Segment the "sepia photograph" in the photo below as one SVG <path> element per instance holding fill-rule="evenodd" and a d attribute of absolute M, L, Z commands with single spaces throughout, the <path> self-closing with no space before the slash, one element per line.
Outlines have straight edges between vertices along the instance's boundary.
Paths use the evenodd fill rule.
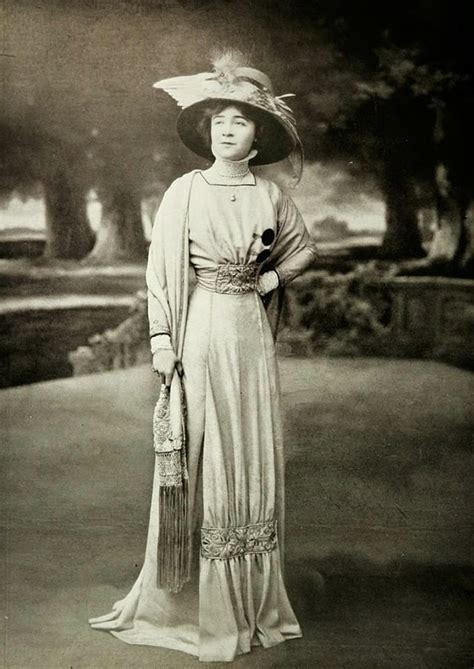
<path fill-rule="evenodd" d="M 3 0 L 1 8 L 0 203 L 0 500 L 2 636 L 0 669 L 179 669 L 233 667 L 246 669 L 473 669 L 474 665 L 474 376 L 474 55 L 468 3 L 460 1 L 238 0 Z"/>

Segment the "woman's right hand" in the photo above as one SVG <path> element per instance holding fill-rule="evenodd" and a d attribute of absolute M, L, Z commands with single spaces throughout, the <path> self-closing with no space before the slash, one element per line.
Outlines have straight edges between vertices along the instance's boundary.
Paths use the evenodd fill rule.
<path fill-rule="evenodd" d="M 171 385 L 172 379 L 175 369 L 181 376 L 183 371 L 181 362 L 172 349 L 160 349 L 153 354 L 153 361 L 152 363 L 153 371 L 159 374 L 167 387 Z"/>

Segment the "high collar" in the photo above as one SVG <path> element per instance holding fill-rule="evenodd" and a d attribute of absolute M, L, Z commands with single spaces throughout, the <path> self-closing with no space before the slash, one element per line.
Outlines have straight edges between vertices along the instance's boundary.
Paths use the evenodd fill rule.
<path fill-rule="evenodd" d="M 255 183 L 254 176 L 250 170 L 248 163 L 257 153 L 256 149 L 252 149 L 249 154 L 240 160 L 230 160 L 215 156 L 215 161 L 211 167 L 203 172 L 207 180 L 211 183 L 219 183 L 223 181 L 227 183 Z"/>

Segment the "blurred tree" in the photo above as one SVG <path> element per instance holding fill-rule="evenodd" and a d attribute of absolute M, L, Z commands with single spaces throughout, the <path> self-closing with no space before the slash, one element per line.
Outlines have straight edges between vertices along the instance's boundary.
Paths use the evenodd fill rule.
<path fill-rule="evenodd" d="M 425 255 L 418 223 L 418 212 L 433 196 L 432 176 L 434 155 L 432 129 L 434 115 L 429 105 L 415 96 L 401 73 L 412 72 L 415 66 L 396 46 L 375 51 L 379 62 L 371 80 L 367 77 L 356 85 L 361 106 L 357 113 L 358 120 L 364 115 L 366 128 L 361 135 L 365 140 L 365 148 L 372 148 L 365 153 L 379 179 L 380 186 L 385 198 L 386 210 L 386 232 L 381 249 L 381 255 L 388 258 L 421 257 Z"/>
<path fill-rule="evenodd" d="M 38 183 L 42 184 L 46 208 L 47 240 L 46 255 L 50 257 L 73 257 L 96 263 L 145 258 L 146 247 L 141 219 L 142 189 L 159 188 L 186 163 L 185 152 L 178 152 L 169 137 L 175 114 L 174 104 L 164 108 L 170 117 L 166 123 L 159 123 L 156 95 L 151 86 L 155 79 L 169 74 L 164 64 L 160 70 L 160 52 L 172 60 L 175 47 L 151 48 L 160 29 L 172 31 L 172 17 L 165 12 L 155 13 L 152 6 L 133 13 L 133 3 L 122 3 L 113 8 L 107 3 L 62 3 L 53 1 L 25 2 L 20 6 L 7 0 L 4 4 L 5 52 L 11 56 L 6 63 L 1 118 L 6 159 L 2 167 L 2 196 L 6 197 L 15 190 L 38 194 Z M 97 192 L 102 204 L 102 221 L 95 241 L 86 217 L 85 195 L 91 187 Z"/>
<path fill-rule="evenodd" d="M 146 251 L 146 245 L 142 223 L 141 210 L 141 179 L 146 179 L 139 165 L 148 165 L 149 160 L 142 143 L 126 136 L 127 132 L 125 127 L 123 136 L 117 139 L 110 128 L 102 131 L 94 130 L 87 152 L 89 174 L 95 190 L 102 205 L 100 225 L 97 234 L 95 245 L 84 261 L 88 263 L 108 263 L 143 259 Z M 136 166 L 135 172 L 129 169 L 132 164 Z"/>
<path fill-rule="evenodd" d="M 7 199 L 13 191 L 23 198 L 43 196 L 45 201 L 46 219 L 46 237 L 45 256 L 51 258 L 79 259 L 90 251 L 94 242 L 94 234 L 88 222 L 86 211 L 86 187 L 79 165 L 81 152 L 49 137 L 38 135 L 34 128 L 34 124 L 30 124 L 25 128 L 12 125 L 0 127 L 0 151 L 3 157 L 0 167 L 0 198 Z"/>
<path fill-rule="evenodd" d="M 467 6 L 441 0 L 434 5 L 423 0 L 382 3 L 366 1 L 352 3 L 341 0 L 320 0 L 311 4 L 296 0 L 291 6 L 278 0 L 274 11 L 287 21 L 283 50 L 293 56 L 287 60 L 287 78 L 299 95 L 297 101 L 306 154 L 310 158 L 335 162 L 359 176 L 361 187 L 370 187 L 371 182 L 377 185 L 385 199 L 387 229 L 381 253 L 390 257 L 419 256 L 423 254 L 417 220 L 420 208 L 432 205 L 438 209 L 439 230 L 431 249 L 429 260 L 444 263 L 446 271 L 454 270 L 466 273 L 472 265 L 472 237 L 465 223 L 467 204 L 472 201 L 473 169 L 466 157 L 472 152 L 474 131 L 471 123 L 473 104 L 472 79 L 473 63 Z"/>
<path fill-rule="evenodd" d="M 48 164 L 38 160 L 38 145 L 33 142 L 24 154 L 23 167 L 28 172 L 27 161 L 36 161 L 34 173 L 51 193 L 48 197 L 48 247 L 51 254 L 61 253 L 61 244 L 57 237 L 63 233 L 69 238 L 73 227 L 81 226 L 82 211 L 72 212 L 73 192 L 76 204 L 80 203 L 79 188 L 67 191 L 73 175 L 87 188 L 94 188 L 102 204 L 102 219 L 94 247 L 84 262 L 99 262 L 143 258 L 146 250 L 140 208 L 143 193 L 161 195 L 166 184 L 187 169 L 203 163 L 180 144 L 173 130 L 177 111 L 174 101 L 152 89 L 153 81 L 175 74 L 185 74 L 208 68 L 210 51 L 218 45 L 238 45 L 252 53 L 256 32 L 248 27 L 253 3 L 243 4 L 241 15 L 229 4 L 179 1 L 168 3 L 135 0 L 63 3 L 58 0 L 24 0 L 20 6 L 11 0 L 6 0 L 3 6 L 5 53 L 9 55 L 4 82 L 5 105 L 1 112 L 1 121 L 16 137 L 18 126 L 49 139 L 53 154 L 57 147 L 68 147 L 64 175 L 60 174 L 61 161 Z M 70 218 L 70 224 L 53 225 L 53 211 Z M 9 174 L 22 181 L 17 168 Z M 17 148 L 22 152 L 26 146 L 20 141 Z M 267 36 L 259 42 L 265 44 L 271 37 Z"/>
<path fill-rule="evenodd" d="M 44 192 L 47 234 L 45 252 L 45 257 L 56 258 L 79 259 L 91 250 L 95 237 L 87 218 L 86 203 L 87 188 L 82 178 L 76 150 L 61 144 L 57 148 L 52 159 L 48 161 L 46 166 L 41 175 Z M 51 153 L 51 143 L 48 143 L 48 153 Z"/>
<path fill-rule="evenodd" d="M 470 207 L 474 205 L 474 172 L 471 157 L 474 151 L 474 137 L 471 120 L 474 116 L 474 101 L 471 90 L 466 90 L 464 95 L 460 96 L 457 89 L 454 101 L 449 95 L 440 100 L 435 100 L 436 119 L 434 133 L 436 148 L 436 157 L 435 180 L 438 218 L 437 231 L 430 249 L 429 259 L 434 266 L 444 265 L 453 270 L 460 269 L 465 275 L 474 274 L 474 230 L 468 215 Z"/>
<path fill-rule="evenodd" d="M 308 159 L 333 162 L 358 176 L 361 189 L 382 192 L 387 206 L 387 231 L 382 252 L 392 256 L 419 256 L 422 250 L 416 219 L 419 207 L 437 201 L 441 231 L 432 250 L 432 258 L 466 259 L 466 227 L 458 224 L 470 192 L 469 170 L 462 170 L 461 141 L 455 140 L 456 133 L 472 138 L 472 128 L 462 116 L 461 89 L 468 90 L 465 78 L 471 58 L 466 21 L 444 0 L 433 6 L 425 0 L 379 3 L 336 0 L 254 2 L 243 0 L 238 5 L 211 0 L 176 0 L 172 3 L 134 0 L 64 3 L 59 0 L 5 0 L 4 9 L 6 69 L 2 123 L 7 128 L 44 137 L 48 148 L 38 162 L 34 141 L 10 175 L 22 182 L 19 172 L 38 174 L 49 192 L 51 254 L 60 253 L 61 244 L 52 241 L 63 232 L 82 236 L 84 191 L 94 188 L 103 204 L 102 224 L 88 262 L 144 257 L 145 247 L 140 212 L 142 196 L 160 195 L 164 187 L 177 174 L 199 163 L 178 141 L 173 129 L 177 112 L 173 102 L 150 87 L 157 78 L 206 70 L 213 46 L 238 46 L 279 85 L 276 93 L 296 92 L 295 106 Z M 63 229 L 52 221 L 68 217 Z M 25 164 L 30 159 L 38 163 L 33 167 Z M 447 228 L 460 234 L 446 235 Z"/>
<path fill-rule="evenodd" d="M 424 255 L 417 223 L 417 199 L 421 175 L 426 169 L 421 160 L 420 144 L 426 144 L 425 119 L 419 105 L 411 105 L 403 91 L 390 89 L 395 95 L 386 96 L 386 86 L 377 80 L 378 65 L 375 50 L 380 31 L 363 24 L 361 29 L 372 34 L 361 44 L 361 34 L 353 24 L 362 20 L 359 15 L 340 17 L 337 10 L 341 3 L 333 7 L 320 3 L 308 7 L 297 4 L 297 11 L 279 5 L 279 9 L 285 13 L 288 24 L 284 39 L 283 50 L 293 56 L 286 63 L 286 79 L 297 95 L 296 102 L 302 137 L 307 158 L 336 164 L 339 168 L 356 176 L 362 189 L 369 192 L 378 191 L 385 200 L 387 230 L 381 252 L 386 256 L 397 257 Z M 418 146 L 409 140 L 411 134 L 417 138 Z"/>
<path fill-rule="evenodd" d="M 418 49 L 407 49 L 392 46 L 379 51 L 380 68 L 377 76 L 365 90 L 371 89 L 371 93 L 388 102 L 391 108 L 397 111 L 397 117 L 406 128 L 413 127 L 409 134 L 400 127 L 400 137 L 406 137 L 408 147 L 399 154 L 406 163 L 401 163 L 395 175 L 406 175 L 424 186 L 424 193 L 429 193 L 437 211 L 438 229 L 429 251 L 429 262 L 438 265 L 446 265 L 445 270 L 469 273 L 472 269 L 474 242 L 467 221 L 467 212 L 474 195 L 474 171 L 468 157 L 474 149 L 474 132 L 471 121 L 474 105 L 474 97 L 472 91 L 472 79 L 460 63 L 447 62 L 444 55 L 443 62 L 436 62 L 427 51 L 423 52 Z M 387 237 L 390 243 L 402 231 L 398 224 L 387 230 Z M 401 115 L 398 100 L 401 94 L 410 114 Z M 415 217 L 420 206 L 415 194 L 413 212 Z M 411 201 L 401 192 L 400 198 L 406 203 Z"/>

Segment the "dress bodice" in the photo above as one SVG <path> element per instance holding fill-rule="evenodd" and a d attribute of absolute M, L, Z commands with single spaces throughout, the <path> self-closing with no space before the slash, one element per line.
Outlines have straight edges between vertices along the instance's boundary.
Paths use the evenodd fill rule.
<path fill-rule="evenodd" d="M 284 286 L 311 265 L 317 253 L 315 246 L 293 201 L 273 181 L 255 175 L 249 171 L 243 177 L 229 183 L 225 178 L 221 184 L 210 170 L 202 172 L 194 171 L 174 181 L 165 194 L 154 222 L 147 266 L 148 304 L 150 335 L 173 332 L 177 325 L 166 301 L 179 307 L 181 296 L 187 292 L 179 282 L 184 275 L 182 259 L 189 254 L 189 260 L 195 271 L 199 284 L 212 290 L 219 273 L 219 266 L 235 265 L 256 267 L 257 275 L 271 269 L 277 272 L 280 286 Z M 174 282 L 164 290 L 160 282 L 166 283 L 171 276 Z M 187 233 L 188 243 L 185 253 L 182 245 Z M 177 311 L 176 319 L 181 312 Z"/>
<path fill-rule="evenodd" d="M 255 262 L 262 263 L 270 255 L 276 236 L 278 209 L 278 200 L 276 191 L 272 194 L 272 189 L 267 186 L 270 182 L 265 182 L 249 172 L 249 176 L 242 182 L 234 184 L 224 179 L 217 183 L 208 179 L 206 173 L 198 172 L 193 182 L 189 210 L 190 261 L 196 270 L 214 268 L 219 264 L 228 263 L 243 264 Z"/>

